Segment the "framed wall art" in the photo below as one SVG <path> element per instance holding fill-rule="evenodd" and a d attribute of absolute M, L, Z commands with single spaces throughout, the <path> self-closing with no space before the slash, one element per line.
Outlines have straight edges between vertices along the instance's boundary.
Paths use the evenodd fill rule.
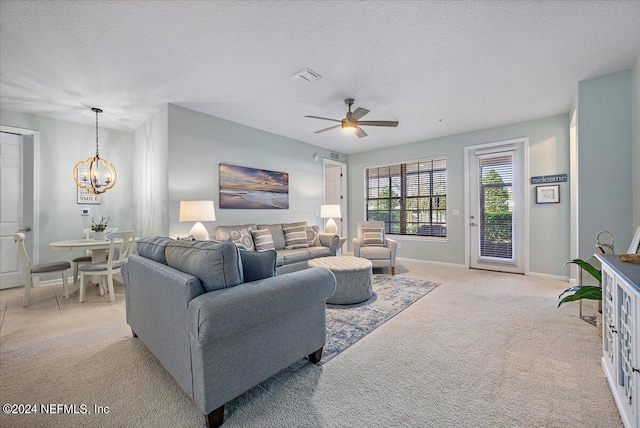
<path fill-rule="evenodd" d="M 546 185 L 542 186 L 536 186 L 536 204 L 560 203 L 559 185 Z"/>
<path fill-rule="evenodd" d="M 289 209 L 289 173 L 279 172 L 220 163 L 219 168 L 219 205 L 221 209 Z"/>
<path fill-rule="evenodd" d="M 93 194 L 84 189 L 77 187 L 77 204 L 100 204 L 100 194 Z M 77 172 L 78 176 L 78 180 L 82 180 L 83 178 L 89 177 L 89 169 L 78 169 Z"/>

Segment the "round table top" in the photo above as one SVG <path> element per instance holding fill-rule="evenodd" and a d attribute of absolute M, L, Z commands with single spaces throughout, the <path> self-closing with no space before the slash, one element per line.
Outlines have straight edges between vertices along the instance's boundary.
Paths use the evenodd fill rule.
<path fill-rule="evenodd" d="M 307 264 L 311 267 L 325 267 L 333 271 L 351 271 L 371 269 L 372 264 L 368 259 L 349 256 L 331 256 L 327 257 L 323 257 L 309 260 Z"/>
<path fill-rule="evenodd" d="M 109 240 L 102 240 L 88 239 L 84 238 L 82 239 L 77 239 L 52 242 L 48 245 L 53 248 L 63 248 L 67 249 L 80 248 L 93 248 L 102 247 L 107 248 L 111 245 Z"/>

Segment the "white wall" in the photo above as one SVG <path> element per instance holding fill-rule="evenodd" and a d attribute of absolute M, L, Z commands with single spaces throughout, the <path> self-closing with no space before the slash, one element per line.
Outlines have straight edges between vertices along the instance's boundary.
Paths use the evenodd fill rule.
<path fill-rule="evenodd" d="M 578 208 L 579 212 L 578 227 L 578 255 L 585 259 L 593 255 L 598 231 L 607 230 L 614 235 L 616 253 L 624 252 L 629 246 L 635 230 L 633 226 L 632 157 L 632 70 L 627 70 L 579 82 L 578 89 L 577 126 L 578 130 L 577 147 L 578 171 Z"/>
<path fill-rule="evenodd" d="M 77 205 L 77 186 L 72 178 L 72 170 L 76 162 L 95 155 L 95 125 L 85 125 L 28 114 L 18 113 L 6 110 L 0 110 L 0 124 L 40 132 L 39 150 L 40 164 L 39 184 L 40 188 L 40 211 L 39 219 L 40 229 L 33 232 L 39 234 L 40 244 L 39 250 L 41 263 L 59 260 L 71 260 L 76 254 L 50 250 L 49 242 L 83 237 L 83 229 L 90 226 L 91 215 L 96 217 L 109 216 L 111 225 L 124 229 L 133 227 L 133 219 L 131 211 L 132 197 L 133 143 L 132 134 L 108 129 L 100 128 L 100 154 L 115 166 L 117 173 L 117 181 L 115 187 L 101 196 L 101 205 Z M 91 214 L 87 217 L 81 217 L 81 207 L 89 207 Z"/>
<path fill-rule="evenodd" d="M 203 223 L 212 235 L 215 226 L 251 223 L 275 223 L 301 221 L 321 225 L 323 220 L 318 217 L 323 198 L 323 158 L 330 158 L 330 151 L 316 146 L 173 105 L 168 105 L 168 141 L 169 145 L 168 180 L 169 190 L 168 194 L 169 236 L 187 236 L 193 224 L 178 222 L 180 200 L 214 200 L 217 221 Z M 219 163 L 223 163 L 289 173 L 289 210 L 272 209 L 243 210 L 219 209 Z M 314 160 L 314 153 L 318 153 L 319 161 Z M 346 161 L 347 157 L 341 154 L 340 160 Z"/>
<path fill-rule="evenodd" d="M 465 264 L 464 231 L 465 224 L 464 211 L 464 147 L 479 144 L 525 137 L 529 138 L 530 176 L 569 173 L 569 114 L 556 116 L 509 125 L 407 144 L 390 148 L 349 155 L 349 199 L 350 203 L 349 228 L 355 232 L 357 223 L 364 219 L 364 167 L 373 165 L 420 159 L 444 155 L 447 159 L 448 192 L 447 199 L 447 242 L 435 242 L 424 239 L 396 237 L 402 244 L 397 256 L 417 259 L 459 264 Z M 535 205 L 534 186 L 527 184 L 530 201 L 530 272 L 568 276 L 568 270 L 562 270 L 562 264 L 569 259 L 569 183 L 560 183 L 561 204 Z M 452 216 L 453 209 L 460 210 L 460 216 Z"/>
<path fill-rule="evenodd" d="M 136 174 L 141 180 L 136 180 L 136 184 L 133 189 L 134 199 L 133 209 L 135 229 L 138 237 L 153 236 L 169 236 L 168 199 L 168 105 L 165 105 L 133 133 L 136 161 Z"/>

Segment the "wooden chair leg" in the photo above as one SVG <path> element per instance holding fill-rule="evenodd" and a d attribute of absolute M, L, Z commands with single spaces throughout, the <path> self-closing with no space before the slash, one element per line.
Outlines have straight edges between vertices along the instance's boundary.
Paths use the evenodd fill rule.
<path fill-rule="evenodd" d="M 108 282 L 109 298 L 110 301 L 113 302 L 115 301 L 114 286 L 113 279 L 113 275 L 108 275 L 107 282 Z"/>
<path fill-rule="evenodd" d="M 63 281 L 63 288 L 65 299 L 68 299 L 69 297 L 69 291 L 68 280 L 67 271 L 63 271 L 62 275 Z"/>
<path fill-rule="evenodd" d="M 84 300 L 85 294 L 85 275 L 83 271 L 80 275 L 79 295 L 79 301 L 81 304 Z"/>
<path fill-rule="evenodd" d="M 311 363 L 316 364 L 320 361 L 322 357 L 323 347 L 321 347 L 321 348 L 312 353 L 308 355 L 308 358 Z"/>
<path fill-rule="evenodd" d="M 223 423 L 224 415 L 224 405 L 223 405 L 209 413 L 206 417 L 206 424 L 208 428 L 216 428 L 220 427 Z"/>
<path fill-rule="evenodd" d="M 392 265 L 391 270 L 392 276 L 396 275 L 395 274 L 395 267 L 393 266 Z"/>

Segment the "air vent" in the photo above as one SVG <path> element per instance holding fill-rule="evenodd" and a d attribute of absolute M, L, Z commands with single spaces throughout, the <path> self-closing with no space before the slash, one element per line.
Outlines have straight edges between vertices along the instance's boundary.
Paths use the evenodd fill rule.
<path fill-rule="evenodd" d="M 331 159 L 338 160 L 340 159 L 339 154 L 337 153 L 331 152 L 330 155 Z"/>
<path fill-rule="evenodd" d="M 302 70 L 290 77 L 294 81 L 299 83 L 306 84 L 314 82 L 320 79 L 321 77 L 319 74 L 307 68 Z"/>

